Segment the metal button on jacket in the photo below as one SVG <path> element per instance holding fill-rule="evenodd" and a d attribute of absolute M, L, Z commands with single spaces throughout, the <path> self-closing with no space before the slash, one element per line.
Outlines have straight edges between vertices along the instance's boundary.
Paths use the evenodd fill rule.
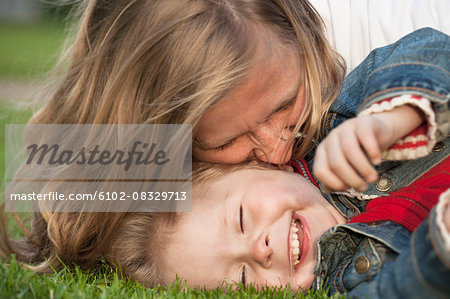
<path fill-rule="evenodd" d="M 438 152 L 445 148 L 445 143 L 441 141 L 439 142 L 437 142 L 433 148 L 432 150 L 436 152 Z"/>
<path fill-rule="evenodd" d="M 391 188 L 393 184 L 391 179 L 389 177 L 385 176 L 380 176 L 377 181 L 375 186 L 378 191 L 382 191 L 383 192 L 387 191 Z"/>
<path fill-rule="evenodd" d="M 356 271 L 360 274 L 364 274 L 369 269 L 370 263 L 366 256 L 361 256 L 356 259 L 355 266 Z"/>

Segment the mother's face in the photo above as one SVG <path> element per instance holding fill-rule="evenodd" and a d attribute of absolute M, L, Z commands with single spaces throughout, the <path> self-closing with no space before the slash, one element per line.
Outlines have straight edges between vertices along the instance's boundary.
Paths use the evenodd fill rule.
<path fill-rule="evenodd" d="M 246 79 L 222 100 L 205 113 L 199 123 L 196 138 L 200 145 L 193 150 L 196 158 L 202 161 L 229 164 L 233 164 L 256 158 L 266 162 L 278 164 L 284 164 L 292 157 L 292 139 L 286 140 L 291 136 L 292 130 L 301 116 L 305 99 L 304 87 L 300 82 L 300 68 L 296 52 L 289 49 L 278 49 L 270 53 L 261 50 L 258 56 Z"/>

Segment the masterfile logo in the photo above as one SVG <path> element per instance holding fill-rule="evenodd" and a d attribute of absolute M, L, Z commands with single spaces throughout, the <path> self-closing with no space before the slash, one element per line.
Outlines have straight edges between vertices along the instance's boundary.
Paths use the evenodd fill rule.
<path fill-rule="evenodd" d="M 187 211 L 191 210 L 192 134 L 190 125 L 6 125 L 6 191 L 5 198 L 7 211 L 111 211 Z"/>

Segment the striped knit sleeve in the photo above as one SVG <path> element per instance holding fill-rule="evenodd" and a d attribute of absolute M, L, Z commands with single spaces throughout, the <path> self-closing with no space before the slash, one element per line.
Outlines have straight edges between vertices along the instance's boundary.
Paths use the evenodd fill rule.
<path fill-rule="evenodd" d="M 428 99 L 415 95 L 406 94 L 400 96 L 386 99 L 376 103 L 361 112 L 360 115 L 367 115 L 391 110 L 397 107 L 408 104 L 419 108 L 424 114 L 427 121 L 421 126 L 417 128 L 401 139 L 385 151 L 384 151 L 381 158 L 388 160 L 397 160 L 414 159 L 422 157 L 430 153 L 437 141 L 437 135 L 438 125 L 436 121 L 436 116 L 431 103 Z"/>

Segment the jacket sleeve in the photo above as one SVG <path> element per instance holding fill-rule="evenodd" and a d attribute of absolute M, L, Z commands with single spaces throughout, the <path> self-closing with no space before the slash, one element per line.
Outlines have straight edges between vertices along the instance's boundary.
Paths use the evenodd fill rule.
<path fill-rule="evenodd" d="M 439 203 L 432 211 L 429 216 L 417 229 L 412 235 L 410 243 L 409 249 L 400 253 L 396 260 L 384 264 L 380 272 L 370 281 L 362 283 L 357 286 L 348 293 L 349 297 L 390 298 L 388 297 L 405 298 L 449 298 L 450 290 L 450 258 L 449 233 L 443 225 L 443 208 L 450 203 L 450 189 L 441 195 Z"/>
<path fill-rule="evenodd" d="M 408 35 L 391 45 L 372 51 L 363 63 L 347 77 L 344 84 L 355 84 L 361 86 L 362 103 L 359 107 L 359 112 L 380 101 L 405 94 L 414 94 L 430 100 L 433 106 L 447 106 L 450 93 L 450 36 L 430 28 L 423 28 Z"/>
<path fill-rule="evenodd" d="M 358 107 L 356 113 L 362 115 L 390 110 L 401 105 L 409 104 L 417 107 L 422 110 L 427 120 L 426 126 L 404 138 L 382 155 L 385 160 L 394 160 L 415 159 L 429 154 L 437 142 L 447 137 L 450 129 L 450 36 L 430 28 L 424 28 L 410 34 L 391 45 L 372 51 L 363 63 L 362 63 L 346 77 L 340 94 L 332 108 L 349 118 L 354 117 L 352 107 Z"/>
<path fill-rule="evenodd" d="M 430 28 L 423 28 L 404 37 L 393 44 L 373 50 L 362 63 L 346 76 L 339 95 L 330 109 L 330 119 L 324 129 L 325 135 L 335 127 L 347 119 L 354 117 L 370 107 L 385 100 L 406 95 L 414 95 L 426 99 L 439 122 L 444 122 L 450 118 L 449 112 L 450 84 L 450 36 Z"/>

